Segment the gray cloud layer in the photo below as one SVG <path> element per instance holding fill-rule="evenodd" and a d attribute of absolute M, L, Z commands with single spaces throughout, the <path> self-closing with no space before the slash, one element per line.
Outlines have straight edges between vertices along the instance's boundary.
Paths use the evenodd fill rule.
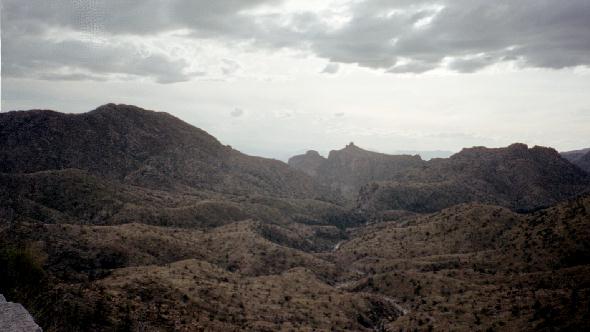
<path fill-rule="evenodd" d="M 590 0 L 556 0 L 437 0 L 398 1 L 382 0 L 369 0 L 348 4 L 348 21 L 335 27 L 325 21 L 326 12 L 299 12 L 287 14 L 268 12 L 255 14 L 249 11 L 262 5 L 270 7 L 281 3 L 277 0 L 175 0 L 169 1 L 93 0 L 83 1 L 61 0 L 3 0 L 2 5 L 2 57 L 3 75 L 44 79 L 76 80 L 81 79 L 101 80 L 117 75 L 127 77 L 149 77 L 160 83 L 186 81 L 199 74 L 190 72 L 190 59 L 174 57 L 164 52 L 142 53 L 134 43 L 105 41 L 97 45 L 91 37 L 97 33 L 109 36 L 134 36 L 139 39 L 181 29 L 187 32 L 187 40 L 212 39 L 224 42 L 246 41 L 258 46 L 271 49 L 285 47 L 304 49 L 333 63 L 327 72 L 334 72 L 338 63 L 351 63 L 392 73 L 420 73 L 444 66 L 458 72 L 474 72 L 498 62 L 513 61 L 519 66 L 557 69 L 590 64 Z M 67 37 L 52 35 L 52 31 L 74 31 L 79 34 Z M 228 73 L 238 69 L 229 65 L 223 71 Z M 80 39 L 80 33 L 89 37 Z"/>

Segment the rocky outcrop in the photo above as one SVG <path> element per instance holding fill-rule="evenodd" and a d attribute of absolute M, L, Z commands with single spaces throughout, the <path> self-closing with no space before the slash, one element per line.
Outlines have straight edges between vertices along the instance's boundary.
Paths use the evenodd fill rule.
<path fill-rule="evenodd" d="M 0 294 L 0 331 L 7 332 L 42 332 L 42 330 L 35 322 L 33 318 L 25 308 L 20 303 L 7 302 L 3 295 Z"/>

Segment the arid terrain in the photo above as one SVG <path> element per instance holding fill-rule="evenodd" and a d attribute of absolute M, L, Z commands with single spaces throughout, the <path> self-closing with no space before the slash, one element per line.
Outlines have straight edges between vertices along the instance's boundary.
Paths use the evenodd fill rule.
<path fill-rule="evenodd" d="M 89 112 L 75 115 L 46 110 L 0 112 L 0 292 L 8 301 L 21 303 L 45 331 L 590 331 L 590 182 L 588 150 L 560 153 L 549 147 L 529 147 L 519 142 L 504 148 L 468 147 L 450 157 L 426 161 L 417 156 L 383 154 L 364 150 L 353 143 L 324 157 L 314 151 L 289 159 L 289 163 L 246 155 L 221 143 L 211 135 L 168 114 L 126 105 L 107 104 Z"/>

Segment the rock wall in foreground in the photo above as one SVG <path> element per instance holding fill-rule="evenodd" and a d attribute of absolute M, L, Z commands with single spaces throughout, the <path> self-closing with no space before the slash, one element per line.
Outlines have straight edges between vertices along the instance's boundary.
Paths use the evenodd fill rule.
<path fill-rule="evenodd" d="M 7 332 L 42 332 L 42 330 L 35 322 L 33 318 L 25 308 L 20 303 L 7 302 L 3 295 L 0 294 L 0 331 Z"/>

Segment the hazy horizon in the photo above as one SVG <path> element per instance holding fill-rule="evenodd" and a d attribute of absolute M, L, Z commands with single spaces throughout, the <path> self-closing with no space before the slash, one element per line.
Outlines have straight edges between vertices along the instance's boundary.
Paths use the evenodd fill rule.
<path fill-rule="evenodd" d="M 394 149 L 386 150 L 381 150 L 368 146 L 359 145 L 353 141 L 347 141 L 339 146 L 334 146 L 328 149 L 317 149 L 313 146 L 296 150 L 289 151 L 285 150 L 278 150 L 269 152 L 262 147 L 257 147 L 242 149 L 220 139 L 220 144 L 228 145 L 235 149 L 252 156 L 257 156 L 267 158 L 280 160 L 286 162 L 293 156 L 305 154 L 309 151 L 314 151 L 319 153 L 323 157 L 327 159 L 331 151 L 343 149 L 350 144 L 353 144 L 359 148 L 373 152 L 395 155 L 420 155 L 423 160 L 429 160 L 435 158 L 447 158 L 465 148 L 483 147 L 488 148 L 504 148 L 511 144 L 526 143 L 515 141 L 505 145 L 495 146 L 476 145 L 468 146 L 464 146 L 455 151 L 443 150 L 398 150 Z M 589 150 L 588 146 L 579 149 L 565 150 L 561 150 L 555 149 L 559 152 L 572 152 Z M 92 111 L 97 108 L 82 112 L 63 112 L 56 110 L 50 110 L 68 114 L 79 114 Z M 205 128 L 199 127 L 197 124 L 186 122 L 200 129 L 204 130 L 218 139 L 219 139 Z M 160 110 L 148 109 L 148 111 L 165 112 Z M 27 110 L 7 110 L 10 111 L 28 111 L 33 109 Z M 537 145 L 527 145 L 531 148 Z M 544 147 L 555 148 L 552 146 L 546 146 Z M 108 103 L 102 105 L 113 104 L 115 103 Z M 39 109 L 46 109 L 44 108 L 36 108 Z M 185 120 L 179 117 L 180 120 Z"/>

